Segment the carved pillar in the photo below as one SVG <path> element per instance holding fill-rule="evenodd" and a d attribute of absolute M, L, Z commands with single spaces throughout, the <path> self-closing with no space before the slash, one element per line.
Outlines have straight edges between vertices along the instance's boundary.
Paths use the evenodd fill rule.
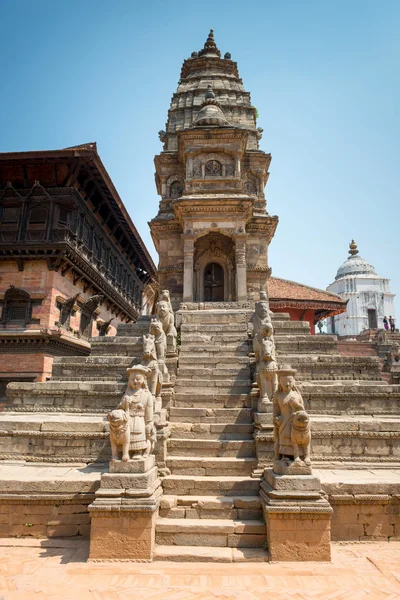
<path fill-rule="evenodd" d="M 241 235 L 235 236 L 235 247 L 236 269 L 236 289 L 237 301 L 247 301 L 247 290 L 246 267 L 246 234 Z"/>
<path fill-rule="evenodd" d="M 193 272 L 194 242 L 194 238 L 184 236 L 184 271 L 183 294 L 183 301 L 193 301 Z"/>

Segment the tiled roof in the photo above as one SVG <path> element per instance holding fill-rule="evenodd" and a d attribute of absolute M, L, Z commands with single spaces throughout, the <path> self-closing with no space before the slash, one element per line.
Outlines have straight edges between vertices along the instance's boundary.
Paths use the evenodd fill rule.
<path fill-rule="evenodd" d="M 270 300 L 281 300 L 285 299 L 290 300 L 311 301 L 315 302 L 315 301 L 331 303 L 340 303 L 346 306 L 346 301 L 342 299 L 339 295 L 316 288 L 288 280 L 275 277 L 271 277 L 269 280 L 268 287 L 269 296 Z"/>
<path fill-rule="evenodd" d="M 297 283 L 289 280 L 271 277 L 268 285 L 270 308 L 274 311 L 284 311 L 289 308 L 299 309 L 303 311 L 310 310 L 314 310 L 314 324 L 323 319 L 337 315 L 346 311 L 347 300 L 343 300 L 340 296 L 327 291 Z"/>

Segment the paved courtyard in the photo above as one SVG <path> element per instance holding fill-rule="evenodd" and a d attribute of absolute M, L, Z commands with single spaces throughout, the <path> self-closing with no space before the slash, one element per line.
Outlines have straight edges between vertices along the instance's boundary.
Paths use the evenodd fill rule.
<path fill-rule="evenodd" d="M 268 600 L 272 598 L 298 600 L 322 598 L 327 600 L 354 599 L 400 599 L 400 542 L 333 544 L 333 563 L 281 563 L 277 564 L 259 563 L 226 564 L 200 563 L 87 563 L 88 542 L 65 540 L 0 539 L 0 600 L 149 600 L 159 598 L 166 600 Z"/>

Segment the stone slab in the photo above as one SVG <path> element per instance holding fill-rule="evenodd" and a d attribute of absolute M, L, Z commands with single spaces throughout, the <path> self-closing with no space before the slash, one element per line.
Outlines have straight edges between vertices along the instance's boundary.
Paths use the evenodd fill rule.
<path fill-rule="evenodd" d="M 155 466 L 155 457 L 156 456 L 152 455 L 147 457 L 134 460 L 130 460 L 125 462 L 121 460 L 111 460 L 109 464 L 109 473 L 126 473 L 139 474 L 145 473 Z"/>

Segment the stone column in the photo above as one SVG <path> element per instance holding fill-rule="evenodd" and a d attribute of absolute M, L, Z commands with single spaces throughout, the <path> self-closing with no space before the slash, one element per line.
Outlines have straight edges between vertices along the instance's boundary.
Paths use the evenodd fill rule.
<path fill-rule="evenodd" d="M 235 236 L 235 247 L 236 269 L 236 289 L 237 301 L 247 301 L 247 288 L 246 265 L 246 234 L 242 234 Z"/>
<path fill-rule="evenodd" d="M 184 248 L 184 270 L 183 293 L 183 301 L 189 302 L 193 301 L 193 271 L 194 243 L 194 239 L 191 237 L 185 237 L 183 242 Z"/>

